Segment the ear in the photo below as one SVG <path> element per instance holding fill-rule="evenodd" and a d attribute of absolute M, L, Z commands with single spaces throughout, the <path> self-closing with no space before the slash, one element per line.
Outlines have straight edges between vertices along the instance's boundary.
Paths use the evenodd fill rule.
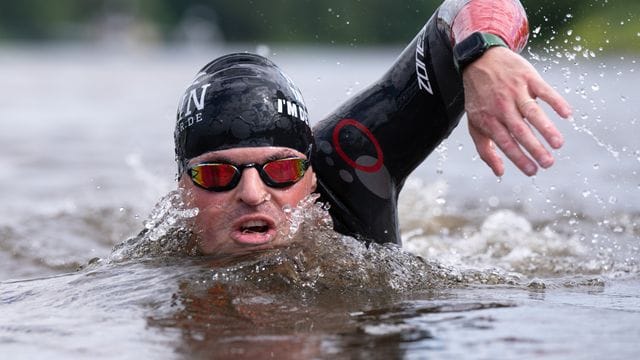
<path fill-rule="evenodd" d="M 316 192 L 315 191 L 317 187 L 317 178 L 315 173 L 311 167 L 310 167 L 308 171 L 312 177 L 310 191 L 310 193 Z"/>

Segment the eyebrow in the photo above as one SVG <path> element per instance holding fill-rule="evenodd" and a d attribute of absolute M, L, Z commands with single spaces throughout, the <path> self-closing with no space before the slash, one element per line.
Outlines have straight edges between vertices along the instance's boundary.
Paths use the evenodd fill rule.
<path fill-rule="evenodd" d="M 256 161 L 255 163 L 263 164 L 270 161 L 293 157 L 297 157 L 300 155 L 295 154 L 292 150 L 284 149 L 276 152 L 268 156 L 261 161 Z M 211 163 L 215 162 L 226 163 L 237 165 L 239 165 L 239 163 L 225 156 L 216 154 L 210 157 L 197 162 L 198 163 Z"/>
<path fill-rule="evenodd" d="M 285 149 L 277 152 L 267 157 L 263 162 L 266 162 L 285 158 L 298 157 L 298 155 L 297 155 L 290 150 Z"/>

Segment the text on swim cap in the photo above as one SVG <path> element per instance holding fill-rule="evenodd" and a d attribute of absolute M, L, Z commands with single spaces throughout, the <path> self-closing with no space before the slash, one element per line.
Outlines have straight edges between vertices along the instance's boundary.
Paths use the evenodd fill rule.
<path fill-rule="evenodd" d="M 292 102 L 285 99 L 277 99 L 277 109 L 278 113 L 283 114 L 297 118 L 305 122 L 308 126 L 308 115 L 306 111 L 303 106 L 298 105 Z"/>
<path fill-rule="evenodd" d="M 203 110 L 207 88 L 212 84 L 205 84 L 199 88 L 195 88 L 184 94 L 180 102 L 178 117 L 178 130 L 182 131 L 186 128 L 194 124 L 203 120 L 202 113 L 199 112 L 192 116 L 193 111 L 199 111 Z"/>
<path fill-rule="evenodd" d="M 204 102 L 206 94 L 207 88 L 211 86 L 211 84 L 205 84 L 199 88 L 195 88 L 188 92 L 184 94 L 181 100 L 180 109 L 180 119 L 191 115 L 193 110 L 202 110 L 204 107 Z M 201 92 L 198 95 L 198 90 Z"/>

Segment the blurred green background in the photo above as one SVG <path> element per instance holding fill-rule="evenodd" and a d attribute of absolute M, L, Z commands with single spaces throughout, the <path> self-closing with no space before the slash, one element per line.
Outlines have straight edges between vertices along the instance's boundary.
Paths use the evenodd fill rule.
<path fill-rule="evenodd" d="M 161 44 L 221 42 L 330 44 L 353 46 L 404 43 L 411 39 L 440 3 L 436 0 L 375 0 L 359 1 L 327 0 L 323 1 L 301 0 L 238 1 L 220 0 L 28 0 L 15 1 L 2 0 L 0 4 L 0 43 L 17 42 L 67 41 L 90 42 L 107 38 L 132 40 L 144 44 Z M 640 0 L 523 0 L 533 33 L 530 44 L 540 46 L 551 40 L 551 45 L 573 42 L 577 36 L 585 47 L 602 51 L 640 52 Z"/>

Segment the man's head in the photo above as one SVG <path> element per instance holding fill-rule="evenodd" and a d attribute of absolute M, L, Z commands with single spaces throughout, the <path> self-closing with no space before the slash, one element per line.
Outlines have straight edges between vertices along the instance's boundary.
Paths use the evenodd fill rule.
<path fill-rule="evenodd" d="M 205 253 L 230 253 L 276 246 L 284 241 L 290 228 L 282 207 L 292 206 L 315 190 L 316 179 L 308 163 L 313 141 L 306 108 L 299 90 L 277 66 L 267 59 L 257 55 L 244 53 L 227 55 L 212 61 L 200 71 L 181 99 L 178 109 L 175 137 L 176 159 L 178 163 L 180 187 L 184 189 L 188 204 L 200 209 L 193 228 L 199 236 L 199 249 Z"/>

